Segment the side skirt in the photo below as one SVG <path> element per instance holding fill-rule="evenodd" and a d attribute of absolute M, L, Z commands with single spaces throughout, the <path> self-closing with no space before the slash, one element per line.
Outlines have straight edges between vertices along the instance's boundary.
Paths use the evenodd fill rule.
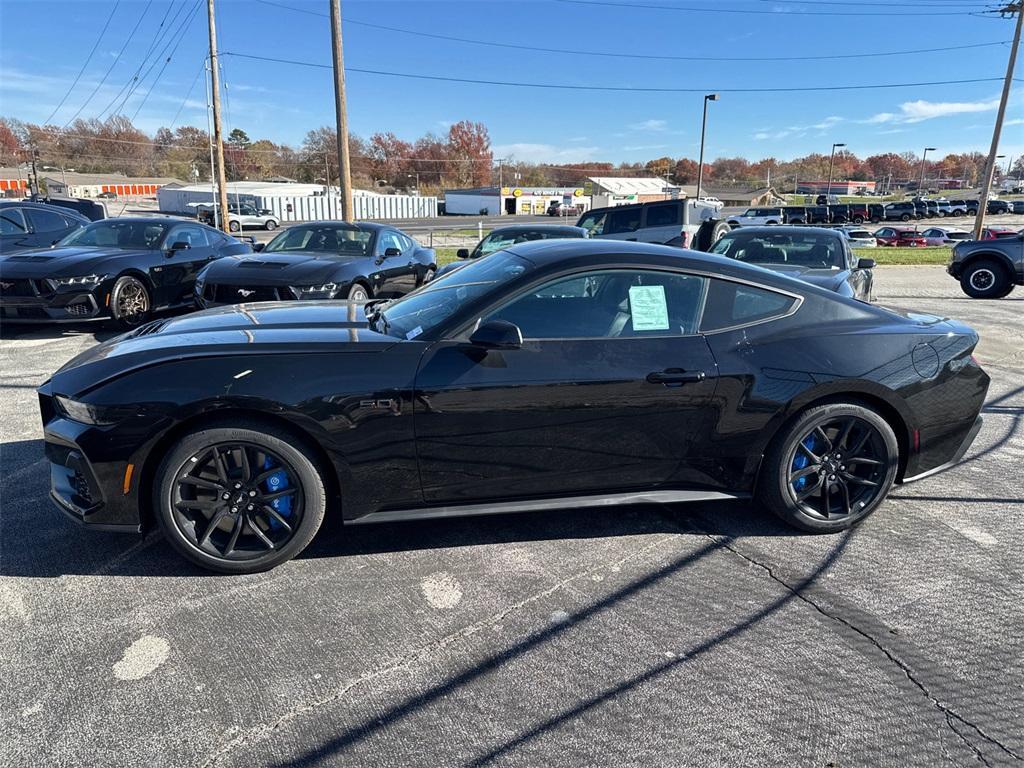
<path fill-rule="evenodd" d="M 374 512 L 346 522 L 346 524 L 360 524 L 438 518 L 458 517 L 565 509 L 575 507 L 598 507 L 640 504 L 663 504 L 702 501 L 712 501 L 748 499 L 750 494 L 673 490 L 634 492 L 502 502 L 481 503 L 415 508 Z"/>

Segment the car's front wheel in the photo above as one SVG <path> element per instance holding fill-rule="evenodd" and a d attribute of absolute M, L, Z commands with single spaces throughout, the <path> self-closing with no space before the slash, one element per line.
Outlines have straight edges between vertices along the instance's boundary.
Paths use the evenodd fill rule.
<path fill-rule="evenodd" d="M 358 302 L 367 302 L 370 298 L 369 290 L 362 283 L 353 283 L 350 287 L 347 296 L 347 301 Z"/>
<path fill-rule="evenodd" d="M 906 222 L 910 220 L 911 219 L 911 215 L 905 213 L 900 216 L 900 220 L 904 222 Z"/>
<path fill-rule="evenodd" d="M 326 488 L 311 451 L 287 431 L 259 423 L 241 421 L 235 424 L 201 428 L 184 435 L 163 459 L 155 477 L 156 511 L 160 528 L 173 547 L 190 561 L 210 570 L 233 574 L 252 573 L 270 569 L 296 556 L 309 544 L 322 523 L 326 506 Z"/>
<path fill-rule="evenodd" d="M 276 222 L 272 220 L 268 220 L 264 225 L 264 229 L 267 231 L 271 231 L 275 230 L 277 226 Z"/>
<path fill-rule="evenodd" d="M 111 314 L 116 323 L 123 328 L 128 329 L 135 328 L 148 320 L 151 309 L 151 301 L 149 292 L 145 284 L 140 279 L 127 275 L 117 279 L 111 291 L 110 298 L 110 304 Z"/>
<path fill-rule="evenodd" d="M 1012 283 L 1003 267 L 996 261 L 989 259 L 980 259 L 971 263 L 963 272 L 960 279 L 961 286 L 964 293 L 973 298 L 992 299 L 1001 298 L 1009 294 L 1013 287 Z"/>
<path fill-rule="evenodd" d="M 875 411 L 855 403 L 831 403 L 808 409 L 775 439 L 766 454 L 757 490 L 759 500 L 784 521 L 802 530 L 825 533 L 848 529 L 872 513 L 884 500 L 895 479 L 899 463 L 899 446 L 891 426 Z"/>
<path fill-rule="evenodd" d="M 236 221 L 229 221 L 229 230 L 236 233 L 241 230 L 241 225 Z"/>

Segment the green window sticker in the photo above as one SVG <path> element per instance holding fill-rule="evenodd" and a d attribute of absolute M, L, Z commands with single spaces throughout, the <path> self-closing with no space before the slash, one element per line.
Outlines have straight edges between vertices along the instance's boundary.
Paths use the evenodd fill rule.
<path fill-rule="evenodd" d="M 668 330 L 670 326 L 664 286 L 658 285 L 650 286 L 634 286 L 629 288 L 629 299 L 632 327 L 634 331 L 645 331 Z"/>

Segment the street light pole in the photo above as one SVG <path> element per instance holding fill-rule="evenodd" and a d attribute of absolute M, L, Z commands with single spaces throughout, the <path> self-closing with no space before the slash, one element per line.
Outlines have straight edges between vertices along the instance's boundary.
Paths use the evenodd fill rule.
<path fill-rule="evenodd" d="M 923 184 L 925 172 L 927 152 L 937 150 L 933 147 L 925 147 L 922 158 L 917 195 L 920 199 L 923 193 Z"/>
<path fill-rule="evenodd" d="M 697 187 L 696 193 L 697 200 L 701 200 L 702 192 L 705 141 L 707 116 L 707 106 L 709 101 L 715 101 L 719 100 L 719 94 L 709 94 L 704 96 L 702 125 L 698 172 Z"/>
<path fill-rule="evenodd" d="M 826 203 L 830 203 L 831 189 L 834 166 L 834 160 L 836 148 L 841 148 L 847 145 L 844 143 L 834 143 L 832 146 L 830 162 L 830 166 L 827 186 L 826 195 Z"/>

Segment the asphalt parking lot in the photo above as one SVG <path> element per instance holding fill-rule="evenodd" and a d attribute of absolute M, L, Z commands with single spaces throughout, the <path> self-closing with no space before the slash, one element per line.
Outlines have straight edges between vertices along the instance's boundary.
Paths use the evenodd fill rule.
<path fill-rule="evenodd" d="M 400 766 L 1011 765 L 1024 761 L 1024 505 L 1024 350 L 1019 340 L 1024 288 L 997 302 L 969 301 L 940 267 L 880 267 L 876 290 L 881 304 L 948 315 L 971 323 L 984 337 L 977 354 L 992 377 L 983 430 L 961 466 L 897 490 L 879 512 L 847 535 L 813 536 L 795 533 L 744 502 L 551 513 L 324 530 L 302 557 L 265 575 L 215 577 L 191 568 L 154 535 L 144 539 L 82 531 L 51 506 L 34 389 L 72 355 L 110 334 L 102 330 L 9 326 L 0 331 L 0 709 L 7 717 L 0 735 L 1 765 L 208 766 Z"/>

